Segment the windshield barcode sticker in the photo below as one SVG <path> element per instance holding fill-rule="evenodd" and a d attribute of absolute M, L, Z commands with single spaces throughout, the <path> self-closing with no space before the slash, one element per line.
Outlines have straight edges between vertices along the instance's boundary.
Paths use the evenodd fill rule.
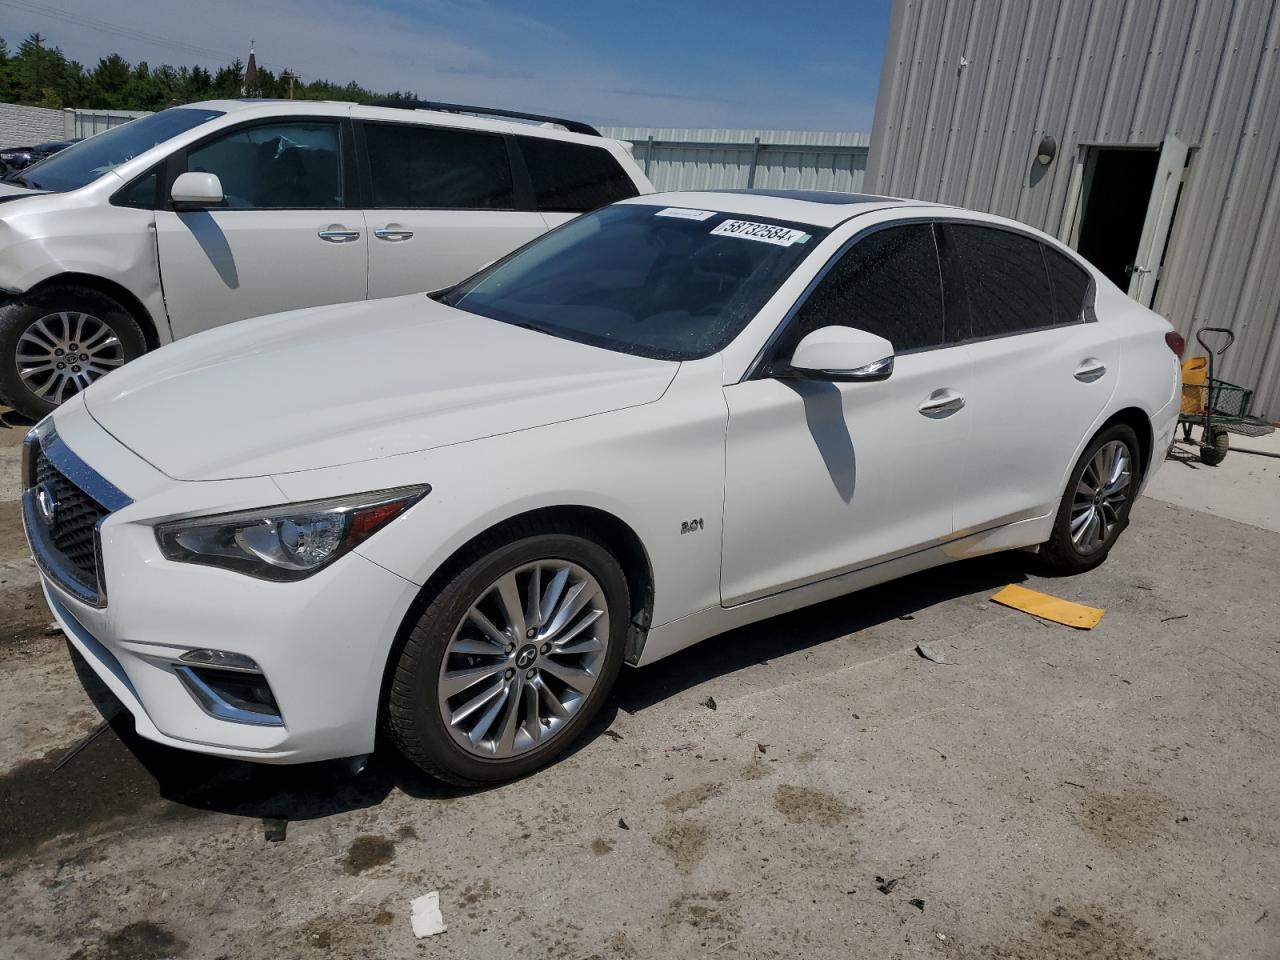
<path fill-rule="evenodd" d="M 736 220 L 726 220 L 709 232 L 713 235 L 734 236 L 784 246 L 806 242 L 811 236 L 800 230 L 764 223 Z"/>
<path fill-rule="evenodd" d="M 705 220 L 715 215 L 715 211 L 710 211 L 687 208 L 666 208 L 656 212 L 655 216 L 669 217 L 701 221 Z"/>

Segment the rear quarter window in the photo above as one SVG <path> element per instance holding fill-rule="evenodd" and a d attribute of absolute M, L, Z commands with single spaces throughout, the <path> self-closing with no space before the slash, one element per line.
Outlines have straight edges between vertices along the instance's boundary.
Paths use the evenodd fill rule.
<path fill-rule="evenodd" d="M 616 201 L 637 196 L 639 191 L 612 153 L 605 148 L 543 138 L 521 136 L 516 138 L 530 177 L 538 210 L 549 212 L 586 212 Z"/>

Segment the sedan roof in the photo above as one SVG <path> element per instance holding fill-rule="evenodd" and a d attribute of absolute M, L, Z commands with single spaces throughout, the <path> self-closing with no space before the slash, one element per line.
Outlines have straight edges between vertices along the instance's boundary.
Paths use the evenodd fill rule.
<path fill-rule="evenodd" d="M 926 202 L 865 194 L 810 190 L 765 189 L 733 189 L 706 191 L 681 191 L 644 195 L 623 202 L 637 204 L 707 210 L 768 218 L 829 228 L 838 225 L 853 215 L 871 210 L 910 206 L 937 206 Z"/>

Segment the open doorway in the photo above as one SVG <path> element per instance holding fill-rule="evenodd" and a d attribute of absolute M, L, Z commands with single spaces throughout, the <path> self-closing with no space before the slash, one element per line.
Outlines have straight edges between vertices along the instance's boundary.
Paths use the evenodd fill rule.
<path fill-rule="evenodd" d="M 1159 158 L 1159 148 L 1130 148 L 1090 147 L 1086 163 L 1082 219 L 1077 250 L 1123 290 L 1128 289 L 1135 264 Z"/>
<path fill-rule="evenodd" d="M 1129 295 L 1145 305 L 1151 307 L 1170 238 L 1189 154 L 1187 146 L 1171 135 L 1161 145 L 1091 145 L 1085 147 L 1081 206 L 1077 250 Z"/>

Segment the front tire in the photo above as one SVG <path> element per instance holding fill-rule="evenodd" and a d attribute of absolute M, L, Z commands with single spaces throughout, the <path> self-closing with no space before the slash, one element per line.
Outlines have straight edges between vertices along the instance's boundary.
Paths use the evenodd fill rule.
<path fill-rule="evenodd" d="M 28 418 L 39 419 L 107 373 L 146 352 L 146 340 L 137 318 L 114 298 L 91 288 L 60 284 L 17 297 L 0 307 L 0 399 Z"/>
<path fill-rule="evenodd" d="M 1139 446 L 1135 432 L 1126 425 L 1116 424 L 1099 433 L 1084 451 L 1072 472 L 1049 540 L 1041 546 L 1040 558 L 1050 573 L 1071 574 L 1084 572 L 1102 564 L 1127 525 L 1139 478 Z"/>
<path fill-rule="evenodd" d="M 386 708 L 390 736 L 407 758 L 437 778 L 465 787 L 519 778 L 551 762 L 574 742 L 600 709 L 620 670 L 630 617 L 627 581 L 619 563 L 598 538 L 530 526 L 511 535 L 477 543 L 453 567 L 454 573 L 428 603 L 410 631 L 393 669 Z"/>

